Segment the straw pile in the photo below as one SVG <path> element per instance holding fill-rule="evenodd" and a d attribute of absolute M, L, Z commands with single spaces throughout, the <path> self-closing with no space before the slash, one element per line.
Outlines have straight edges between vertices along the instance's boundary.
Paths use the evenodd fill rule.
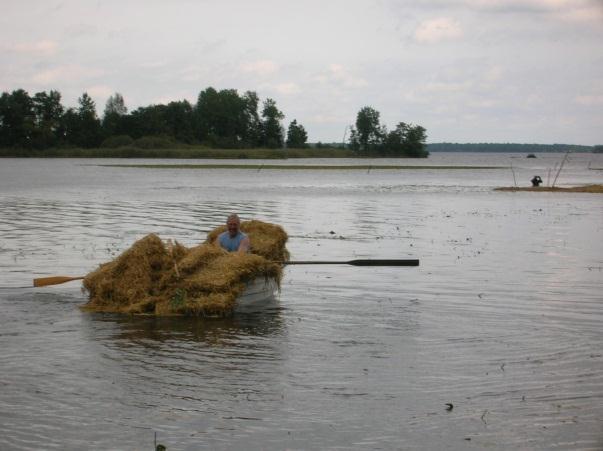
<path fill-rule="evenodd" d="M 251 252 L 247 254 L 227 253 L 214 242 L 218 235 L 226 229 L 223 225 L 210 233 L 205 243 L 188 249 L 178 243 L 164 242 L 155 234 L 148 235 L 136 242 L 113 261 L 103 264 L 84 278 L 83 285 L 89 296 L 89 302 L 82 307 L 86 310 L 98 312 L 143 313 L 159 315 L 212 315 L 225 316 L 231 314 L 235 306 L 236 298 L 244 291 L 246 283 L 258 277 L 273 277 L 280 283 L 283 268 L 277 262 L 288 260 L 288 253 L 285 247 L 287 236 L 284 230 L 279 226 L 259 221 L 241 222 L 241 229 L 250 236 Z"/>

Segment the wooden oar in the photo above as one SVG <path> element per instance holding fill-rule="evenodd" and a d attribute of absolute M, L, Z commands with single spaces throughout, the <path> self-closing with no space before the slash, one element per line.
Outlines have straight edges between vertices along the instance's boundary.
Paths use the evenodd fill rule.
<path fill-rule="evenodd" d="M 50 276 L 52 277 L 38 278 L 33 280 L 33 287 L 40 287 L 44 286 L 61 284 L 67 282 L 75 280 L 79 280 L 84 279 L 84 276 L 73 277 L 65 276 Z"/>
<path fill-rule="evenodd" d="M 292 261 L 278 262 L 284 265 L 342 265 L 365 266 L 419 266 L 419 259 L 356 259 L 358 260 L 340 261 Z M 33 280 L 33 286 L 38 287 L 61 284 L 71 281 L 84 279 L 84 276 L 71 277 L 67 276 L 52 276 L 50 277 L 38 278 Z"/>
<path fill-rule="evenodd" d="M 323 264 L 334 265 L 372 266 L 419 266 L 419 259 L 356 259 L 358 260 L 342 261 L 289 261 L 281 262 L 285 265 L 319 265 Z"/>

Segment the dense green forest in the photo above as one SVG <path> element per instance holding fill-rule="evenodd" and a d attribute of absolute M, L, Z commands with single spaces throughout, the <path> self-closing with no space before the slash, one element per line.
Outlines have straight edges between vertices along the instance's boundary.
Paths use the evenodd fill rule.
<path fill-rule="evenodd" d="M 582 152 L 587 153 L 596 151 L 597 146 L 587 146 L 563 144 L 523 144 L 501 143 L 434 143 L 426 145 L 429 152 L 490 152 L 511 153 L 515 152 L 520 153 L 561 152 Z"/>
<path fill-rule="evenodd" d="M 196 104 L 192 104 L 186 100 L 140 107 L 129 113 L 121 94 L 116 93 L 107 100 L 102 117 L 98 116 L 94 102 L 86 92 L 78 99 L 78 108 L 65 108 L 61 103 L 61 94 L 57 91 L 39 92 L 32 96 L 22 89 L 0 95 L 0 156 L 95 156 L 146 157 L 156 156 L 180 158 L 202 157 L 209 153 L 206 149 L 260 149 L 281 151 L 281 155 L 292 157 L 294 153 L 288 149 L 308 149 L 308 134 L 302 124 L 293 118 L 286 131 L 281 122 L 285 116 L 272 98 L 261 101 L 255 92 L 248 91 L 241 95 L 234 89 L 216 90 L 210 87 L 199 93 Z M 355 126 L 351 127 L 350 141 L 343 145 L 351 155 L 382 157 L 427 156 L 425 128 L 400 122 L 390 133 L 379 121 L 379 113 L 371 107 L 363 107 L 358 114 Z M 275 155 L 269 152 L 260 152 L 256 155 Z M 325 146 L 325 151 L 335 151 Z M 248 151 L 236 155 L 248 155 Z M 164 152 L 149 152 L 160 149 Z"/>

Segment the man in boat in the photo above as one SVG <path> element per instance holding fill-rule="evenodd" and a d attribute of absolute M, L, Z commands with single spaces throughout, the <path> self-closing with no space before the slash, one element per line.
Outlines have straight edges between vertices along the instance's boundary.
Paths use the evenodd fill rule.
<path fill-rule="evenodd" d="M 245 253 L 249 251 L 250 247 L 250 240 L 248 236 L 240 230 L 240 220 L 237 214 L 231 214 L 227 219 L 226 226 L 227 224 L 227 230 L 218 236 L 218 244 L 224 249 L 230 252 L 238 252 Z"/>

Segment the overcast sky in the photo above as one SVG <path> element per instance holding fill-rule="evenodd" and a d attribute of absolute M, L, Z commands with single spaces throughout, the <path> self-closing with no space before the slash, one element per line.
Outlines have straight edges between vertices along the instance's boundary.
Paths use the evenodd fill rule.
<path fill-rule="evenodd" d="M 256 91 L 262 100 L 272 97 L 285 114 L 284 127 L 295 118 L 307 129 L 310 141 L 342 141 L 347 126 L 354 123 L 359 108 L 369 105 L 381 112 L 381 121 L 391 129 L 401 120 L 426 127 L 429 142 L 486 142 L 603 144 L 603 0 L 135 0 L 0 0 L 0 92 L 23 88 L 32 95 L 38 91 L 59 90 L 65 106 L 75 106 L 83 91 L 90 93 L 101 116 L 108 97 L 117 91 L 123 95 L 128 109 L 186 99 L 194 104 L 200 91 L 208 87 Z"/>

